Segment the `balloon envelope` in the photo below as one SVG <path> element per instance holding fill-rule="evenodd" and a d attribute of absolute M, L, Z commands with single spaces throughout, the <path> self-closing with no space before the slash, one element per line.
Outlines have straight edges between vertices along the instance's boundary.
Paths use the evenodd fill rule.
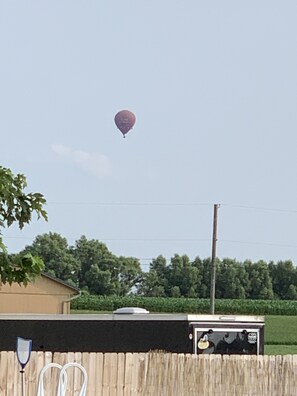
<path fill-rule="evenodd" d="M 119 111 L 115 116 L 115 123 L 117 127 L 122 133 L 124 136 L 125 138 L 125 134 L 129 132 L 133 127 L 135 123 L 136 119 L 135 115 L 130 111 L 126 110 L 121 110 L 123 111 Z"/>

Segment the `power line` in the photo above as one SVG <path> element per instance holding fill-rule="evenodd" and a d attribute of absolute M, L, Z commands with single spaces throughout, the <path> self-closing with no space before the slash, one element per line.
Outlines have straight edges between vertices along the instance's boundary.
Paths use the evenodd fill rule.
<path fill-rule="evenodd" d="M 162 206 L 160 207 L 169 206 L 211 206 L 214 204 L 207 202 L 98 202 L 76 201 L 48 201 L 46 205 L 68 205 L 101 206 Z M 231 203 L 222 203 L 221 206 L 245 209 L 250 209 L 264 211 L 268 211 L 290 213 L 297 213 L 297 209 L 289 209 L 268 207 Z"/>
<path fill-rule="evenodd" d="M 96 238 L 96 240 L 104 242 L 107 241 L 120 241 L 127 242 L 131 241 L 142 242 L 210 242 L 212 238 L 205 238 L 201 239 L 197 238 Z M 258 245 L 273 246 L 280 247 L 297 248 L 297 245 L 293 244 L 285 244 L 274 242 L 262 242 L 238 240 L 226 239 L 220 239 L 219 237 L 218 242 L 221 243 L 230 243 L 239 244 Z M 5 239 L 15 239 L 32 240 L 37 237 L 13 236 L 6 236 L 2 234 Z M 73 241 L 79 240 L 79 238 L 69 237 L 64 237 L 68 240 L 75 240 Z M 90 239 L 95 239 L 94 237 Z"/>
<path fill-rule="evenodd" d="M 206 238 L 202 239 L 196 238 L 97 238 L 95 239 L 102 242 L 109 241 L 120 241 L 127 242 L 131 241 L 138 242 L 210 242 L 210 238 L 206 239 Z M 36 239 L 36 235 L 35 237 L 13 236 L 5 236 L 3 233 L 2 236 L 6 239 L 18 239 L 29 240 Z M 68 240 L 78 240 L 81 238 L 65 237 Z M 94 239 L 96 238 L 92 238 L 90 239 Z"/>
<path fill-rule="evenodd" d="M 231 207 L 235 208 L 250 209 L 264 211 L 268 211 L 284 213 L 297 213 L 297 209 L 289 209 L 277 208 L 265 207 L 248 205 L 234 204 L 223 203 L 221 206 Z"/>
<path fill-rule="evenodd" d="M 49 205 L 74 205 L 97 206 L 208 206 L 212 205 L 211 203 L 189 202 L 191 203 L 181 202 L 79 202 L 71 201 L 67 202 L 49 201 L 46 203 Z"/>
<path fill-rule="evenodd" d="M 254 245 L 263 246 L 263 245 L 268 246 L 282 247 L 289 248 L 297 248 L 297 245 L 293 244 L 286 244 L 267 242 L 260 242 L 250 241 L 234 240 L 222 239 L 218 241 L 220 242 L 224 242 L 242 244 Z"/>

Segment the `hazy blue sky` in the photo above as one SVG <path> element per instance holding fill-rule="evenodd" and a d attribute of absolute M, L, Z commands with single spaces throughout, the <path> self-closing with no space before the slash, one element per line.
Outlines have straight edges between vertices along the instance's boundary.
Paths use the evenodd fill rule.
<path fill-rule="evenodd" d="M 21 232 L 13 227 L 3 232 L 4 240 L 10 252 L 16 252 L 32 242 L 38 233 L 58 232 L 72 244 L 82 235 L 103 241 L 114 254 L 139 257 L 146 266 L 151 258 L 161 254 L 169 259 L 175 253 L 205 258 L 211 255 L 213 205 L 220 202 L 217 253 L 220 258 L 279 260 L 291 259 L 297 264 L 297 185 L 296 181 L 297 79 L 297 0 L 276 1 L 270 0 L 231 1 L 123 0 L 100 1 L 54 0 L 40 1 L 17 0 L 0 2 L 0 102 L 1 164 L 27 176 L 30 190 L 42 192 L 47 199 L 48 222 L 35 221 Z M 114 114 L 123 108 L 134 112 L 137 118 L 135 127 L 124 140 L 114 124 Z"/>

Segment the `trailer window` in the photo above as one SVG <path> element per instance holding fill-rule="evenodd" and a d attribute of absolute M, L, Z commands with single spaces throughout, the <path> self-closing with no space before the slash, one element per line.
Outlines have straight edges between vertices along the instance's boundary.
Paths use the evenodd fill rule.
<path fill-rule="evenodd" d="M 194 353 L 201 354 L 258 354 L 259 334 L 258 329 L 237 329 L 231 328 L 223 329 L 217 328 L 207 329 L 195 328 L 194 347 Z"/>

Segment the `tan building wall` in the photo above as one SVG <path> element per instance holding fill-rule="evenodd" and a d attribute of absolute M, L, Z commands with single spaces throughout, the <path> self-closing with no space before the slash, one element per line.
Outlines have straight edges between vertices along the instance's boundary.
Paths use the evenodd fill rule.
<path fill-rule="evenodd" d="M 43 275 L 35 281 L 27 285 L 27 287 L 16 284 L 11 285 L 7 284 L 0 286 L 0 313 L 32 313 L 55 314 L 70 313 L 70 299 L 79 294 L 78 290 L 67 285 L 60 281 L 46 275 Z"/>

